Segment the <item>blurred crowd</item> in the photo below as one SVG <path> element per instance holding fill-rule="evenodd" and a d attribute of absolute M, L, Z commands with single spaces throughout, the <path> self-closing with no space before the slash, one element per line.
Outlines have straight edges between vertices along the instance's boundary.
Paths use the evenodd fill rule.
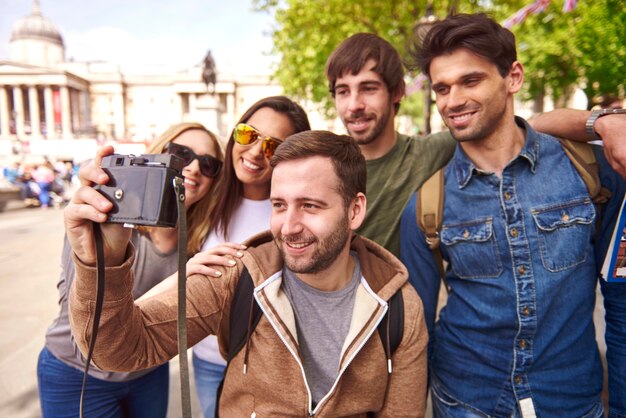
<path fill-rule="evenodd" d="M 7 181 L 20 189 L 20 198 L 27 207 L 37 207 L 46 208 L 51 206 L 60 207 L 69 201 L 74 185 L 78 183 L 77 176 L 78 166 L 72 161 L 65 161 L 61 160 L 54 162 L 47 160 L 39 164 L 16 161 L 2 169 L 2 175 Z"/>

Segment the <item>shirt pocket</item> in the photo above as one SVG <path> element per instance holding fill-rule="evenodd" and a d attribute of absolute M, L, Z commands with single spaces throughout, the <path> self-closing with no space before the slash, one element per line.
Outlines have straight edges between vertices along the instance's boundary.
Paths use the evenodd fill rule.
<path fill-rule="evenodd" d="M 594 229 L 594 223 L 596 216 L 595 206 L 588 197 L 556 205 L 532 209 L 531 212 L 537 229 L 539 246 L 543 266 L 549 271 L 558 272 L 571 268 L 586 261 L 591 248 L 590 242 Z"/>
<path fill-rule="evenodd" d="M 445 245 L 449 255 L 452 270 L 457 277 L 466 279 L 475 278 L 494 278 L 499 276 L 503 270 L 502 263 L 496 243 L 492 217 L 488 217 L 469 222 L 457 224 L 443 224 L 441 231 L 441 242 Z"/>

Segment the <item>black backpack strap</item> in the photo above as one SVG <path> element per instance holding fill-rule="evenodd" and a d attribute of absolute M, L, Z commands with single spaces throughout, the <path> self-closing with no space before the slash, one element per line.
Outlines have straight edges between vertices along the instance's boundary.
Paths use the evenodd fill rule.
<path fill-rule="evenodd" d="M 247 268 L 244 268 L 239 279 L 231 307 L 230 318 L 228 353 L 227 362 L 230 362 L 244 346 L 248 337 L 248 324 L 250 324 L 250 332 L 255 329 L 261 317 L 261 311 L 253 296 L 254 284 Z"/>
<path fill-rule="evenodd" d="M 404 303 L 401 288 L 389 299 L 388 304 L 389 306 L 387 312 L 381 321 L 378 326 L 378 332 L 386 354 L 388 365 L 388 370 L 391 375 L 392 369 L 391 359 L 397 348 L 401 342 L 403 337 L 404 323 Z"/>
<path fill-rule="evenodd" d="M 257 326 L 262 314 L 260 307 L 256 302 L 253 295 L 255 287 L 248 269 L 244 267 L 237 285 L 231 306 L 229 328 L 229 334 L 227 364 L 224 375 L 225 376 L 231 361 L 244 347 L 252 332 Z M 224 382 L 223 379 L 219 386 L 217 394 L 215 417 L 219 417 L 219 403 Z M 246 365 L 244 363 L 244 374 Z"/>

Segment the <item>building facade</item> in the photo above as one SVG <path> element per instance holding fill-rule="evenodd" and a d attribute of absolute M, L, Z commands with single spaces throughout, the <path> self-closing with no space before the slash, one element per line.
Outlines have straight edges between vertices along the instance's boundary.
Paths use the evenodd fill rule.
<path fill-rule="evenodd" d="M 125 73 L 117 63 L 66 61 L 62 34 L 53 23 L 41 13 L 39 1 L 35 0 L 31 12 L 14 23 L 10 40 L 10 60 L 0 62 L 0 157 L 29 155 L 69 159 L 81 159 L 93 155 L 97 145 L 106 142 L 118 142 L 118 149 L 129 143 L 143 144 L 156 137 L 172 124 L 183 121 L 198 121 L 223 138 L 227 137 L 230 130 L 242 112 L 261 97 L 281 94 L 282 88 L 271 81 L 268 75 L 237 76 L 217 71 L 217 81 L 211 88 L 202 81 L 202 68 L 200 64 L 175 73 L 165 67 L 152 67 Z"/>

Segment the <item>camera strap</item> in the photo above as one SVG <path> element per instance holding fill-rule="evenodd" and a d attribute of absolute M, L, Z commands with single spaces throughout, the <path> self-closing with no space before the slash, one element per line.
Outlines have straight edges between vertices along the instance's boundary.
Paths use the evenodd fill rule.
<path fill-rule="evenodd" d="M 188 362 L 187 351 L 188 347 L 187 340 L 186 315 L 186 273 L 187 251 L 187 232 L 184 183 L 183 178 L 178 176 L 174 178 L 174 186 L 177 197 L 178 217 L 178 319 L 177 323 L 178 327 L 178 337 L 179 369 L 181 392 L 181 403 L 183 418 L 191 418 L 191 407 Z"/>
<path fill-rule="evenodd" d="M 79 413 L 81 418 L 83 417 L 83 405 L 86 382 L 97 335 L 104 297 L 104 285 L 105 287 L 104 277 L 105 273 L 104 268 L 104 255 L 101 228 L 100 224 L 93 222 L 92 224 L 96 247 L 97 286 L 96 301 L 91 338 L 89 342 L 89 347 L 84 369 L 84 372 L 79 405 Z"/>
<path fill-rule="evenodd" d="M 176 176 L 174 182 L 178 213 L 178 315 L 177 322 L 180 384 L 181 388 L 181 405 L 183 418 L 191 418 L 191 408 L 189 374 L 187 351 L 188 347 L 187 340 L 186 315 L 186 273 L 187 251 L 187 232 L 184 182 L 182 177 Z M 83 404 L 86 382 L 96 340 L 103 305 L 105 285 L 104 251 L 100 224 L 93 222 L 93 228 L 96 250 L 97 282 L 97 289 L 92 330 L 85 366 L 80 398 L 79 415 L 83 418 Z"/>

